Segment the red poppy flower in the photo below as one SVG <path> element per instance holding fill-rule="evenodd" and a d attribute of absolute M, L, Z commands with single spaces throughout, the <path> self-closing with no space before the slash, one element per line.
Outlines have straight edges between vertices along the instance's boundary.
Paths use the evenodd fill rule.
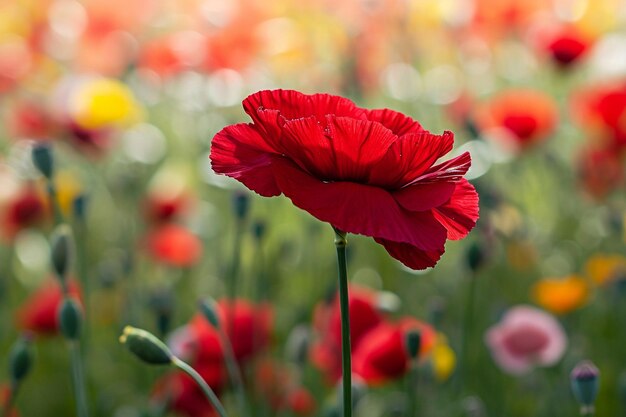
<path fill-rule="evenodd" d="M 561 25 L 554 28 L 544 35 L 543 39 L 543 46 L 555 62 L 562 67 L 566 67 L 570 66 L 581 58 L 589 49 L 593 41 L 578 28 L 573 25 Z"/>
<path fill-rule="evenodd" d="M 578 161 L 578 175 L 581 185 L 588 194 L 596 199 L 601 200 L 613 191 L 619 188 L 624 182 L 624 169 L 621 154 L 613 149 L 601 149 L 584 149 L 580 154 Z"/>
<path fill-rule="evenodd" d="M 193 380 L 187 375 L 179 371 L 167 374 L 156 383 L 153 395 L 159 402 L 167 403 L 169 410 L 174 411 L 182 416 L 193 417 L 213 417 L 218 415 L 201 390 Z M 215 387 L 211 386 L 214 391 Z"/>
<path fill-rule="evenodd" d="M 163 193 L 153 192 L 145 200 L 143 205 L 145 214 L 149 222 L 158 224 L 167 222 L 173 220 L 187 209 L 189 205 L 189 199 L 187 195 L 179 193 L 174 195 L 171 195 Z"/>
<path fill-rule="evenodd" d="M 19 328 L 30 330 L 38 334 L 46 335 L 55 334 L 59 331 L 58 311 L 63 299 L 63 294 L 59 282 L 55 279 L 50 278 L 45 281 L 22 305 L 17 312 L 17 320 Z M 76 281 L 70 280 L 68 283 L 69 294 L 80 300 L 80 290 Z"/>
<path fill-rule="evenodd" d="M 577 120 L 592 136 L 602 142 L 603 146 L 622 148 L 626 146 L 626 81 L 612 83 L 605 83 L 586 88 L 574 95 L 572 102 L 572 109 L 573 115 Z"/>
<path fill-rule="evenodd" d="M 314 312 L 313 325 L 318 335 L 318 339 L 311 345 L 311 359 L 314 365 L 322 371 L 332 381 L 336 380 L 341 375 L 341 322 L 339 301 L 337 296 L 330 302 L 324 302 L 316 307 Z M 349 300 L 351 344 L 351 350 L 355 351 L 367 333 L 381 323 L 384 318 L 381 312 L 376 308 L 376 293 L 366 288 L 350 285 Z"/>
<path fill-rule="evenodd" d="M 366 334 L 362 342 L 353 352 L 353 371 L 369 384 L 379 384 L 391 380 L 402 377 L 408 369 L 410 359 L 405 347 L 405 333 L 410 329 L 420 330 L 421 342 L 418 358 L 424 358 L 432 349 L 435 342 L 436 334 L 433 328 L 427 324 L 413 318 L 407 317 L 396 323 L 383 323 Z"/>
<path fill-rule="evenodd" d="M 539 91 L 520 89 L 510 89 L 502 92 L 483 105 L 477 110 L 476 121 L 480 130 L 486 132 L 495 129 L 503 130 L 505 135 L 499 135 L 496 139 L 501 140 L 503 145 L 517 151 L 524 150 L 546 139 L 554 130 L 556 126 L 558 114 L 557 106 L 551 97 Z"/>
<path fill-rule="evenodd" d="M 239 299 L 233 303 L 226 300 L 218 301 L 218 313 L 221 324 L 231 343 L 236 360 L 240 362 L 245 361 L 261 351 L 269 344 L 272 322 L 272 310 L 267 304 L 254 305 L 245 300 Z M 216 330 L 206 319 L 203 315 L 198 314 L 190 321 L 190 329 L 200 343 L 197 354 L 198 358 L 209 357 L 223 357 L 219 336 Z"/>
<path fill-rule="evenodd" d="M 325 94 L 307 95 L 289 90 L 260 91 L 245 99 L 242 105 L 254 123 L 230 125 L 214 136 L 210 157 L 214 171 L 233 177 L 262 196 L 287 195 L 295 205 L 341 230 L 373 237 L 395 258 L 412 269 L 423 269 L 435 265 L 443 253 L 446 239 L 461 239 L 473 228 L 478 218 L 478 197 L 472 185 L 463 178 L 471 163 L 468 152 L 440 164 L 434 164 L 453 148 L 453 133 L 436 135 L 424 130 L 418 122 L 393 110 L 368 110 L 360 108 L 348 99 Z"/>
<path fill-rule="evenodd" d="M 146 239 L 147 248 L 150 254 L 158 261 L 171 266 L 180 267 L 189 267 L 195 264 L 200 258 L 202 254 L 202 243 L 198 238 L 185 228 L 172 224 L 166 224 L 156 229 L 149 234 Z"/>
<path fill-rule="evenodd" d="M 254 386 L 261 398 L 271 406 L 273 410 L 279 413 L 282 411 L 288 411 L 298 416 L 303 416 L 312 415 L 315 411 L 317 407 L 315 399 L 308 389 L 300 385 L 296 374 L 289 371 L 288 367 L 276 361 L 264 359 L 259 362 L 255 370 L 255 381 L 259 381 Z"/>
<path fill-rule="evenodd" d="M 47 205 L 42 197 L 33 186 L 27 186 L 12 199 L 8 203 L 4 208 L 2 223 L 3 234 L 10 239 L 14 237 L 20 230 L 34 225 L 44 220 L 47 214 Z"/>

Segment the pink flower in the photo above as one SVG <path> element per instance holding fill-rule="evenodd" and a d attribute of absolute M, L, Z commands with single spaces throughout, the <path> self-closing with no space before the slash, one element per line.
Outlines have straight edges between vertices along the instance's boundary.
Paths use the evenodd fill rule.
<path fill-rule="evenodd" d="M 527 373 L 535 366 L 551 366 L 560 360 L 564 353 L 567 343 L 567 337 L 559 322 L 551 315 L 539 309 L 525 305 L 520 305 L 509 310 L 497 325 L 493 326 L 487 331 L 485 339 L 486 343 L 490 349 L 495 362 L 506 372 L 517 375 Z"/>

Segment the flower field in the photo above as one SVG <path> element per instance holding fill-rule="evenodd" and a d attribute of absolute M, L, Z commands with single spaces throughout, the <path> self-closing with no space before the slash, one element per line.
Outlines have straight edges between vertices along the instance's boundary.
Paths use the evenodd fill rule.
<path fill-rule="evenodd" d="M 0 0 L 0 359 L 0 416 L 226 417 L 549 417 L 626 415 L 626 4 L 621 0 L 183 0 Z"/>

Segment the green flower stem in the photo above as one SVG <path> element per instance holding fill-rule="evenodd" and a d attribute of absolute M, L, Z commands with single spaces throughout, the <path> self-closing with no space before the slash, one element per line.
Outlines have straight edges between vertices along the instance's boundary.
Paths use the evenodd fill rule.
<path fill-rule="evenodd" d="M 82 357 L 80 351 L 80 345 L 77 339 L 69 342 L 71 358 L 72 375 L 76 400 L 77 417 L 88 417 L 89 413 L 88 410 L 83 370 Z"/>
<path fill-rule="evenodd" d="M 86 225 L 83 220 L 79 220 L 75 228 L 76 250 L 76 271 L 83 290 L 84 325 L 83 328 L 83 350 L 87 350 L 90 337 L 90 327 L 89 322 L 91 318 L 90 305 L 90 281 L 87 276 L 87 263 L 86 254 L 87 240 Z"/>
<path fill-rule="evenodd" d="M 59 224 L 63 223 L 63 218 L 58 201 L 56 190 L 56 188 L 52 180 L 47 180 L 47 191 L 49 198 L 52 210 L 55 225 L 59 225 Z"/>
<path fill-rule="evenodd" d="M 469 277 L 470 280 L 464 310 L 461 344 L 461 350 L 460 355 L 461 363 L 459 369 L 459 390 L 465 390 L 465 376 L 470 374 L 469 369 L 470 357 L 469 353 L 470 340 L 473 336 L 474 318 L 474 307 L 476 295 L 476 286 L 477 279 L 476 274 L 471 273 Z"/>
<path fill-rule="evenodd" d="M 19 382 L 12 381 L 9 389 L 9 394 L 5 404 L 2 409 L 2 417 L 9 417 L 14 405 L 17 395 L 19 388 Z"/>
<path fill-rule="evenodd" d="M 409 366 L 410 366 L 408 375 L 407 392 L 408 399 L 409 409 L 407 416 L 410 417 L 417 417 L 418 403 L 417 395 L 418 385 L 418 365 L 416 359 L 412 359 Z"/>
<path fill-rule="evenodd" d="M 234 388 L 241 416 L 250 417 L 250 412 L 249 403 L 245 391 L 241 371 L 236 361 L 232 345 L 221 326 L 218 329 L 222 345 L 224 349 L 225 360 L 228 373 Z"/>
<path fill-rule="evenodd" d="M 172 364 L 177 367 L 188 375 L 196 382 L 203 392 L 206 397 L 212 405 L 217 412 L 220 417 L 227 417 L 227 414 L 223 406 L 214 392 L 210 387 L 204 380 L 199 373 L 186 363 L 176 357 L 172 357 Z"/>
<path fill-rule="evenodd" d="M 343 378 L 342 382 L 343 400 L 343 417 L 351 417 L 352 411 L 351 353 L 350 328 L 348 285 L 346 255 L 346 248 L 347 244 L 346 233 L 335 228 L 335 237 L 334 242 L 336 247 L 338 263 L 339 294 L 341 317 L 342 351 L 342 374 Z"/>
<path fill-rule="evenodd" d="M 232 263 L 228 275 L 227 290 L 228 288 L 228 297 L 233 311 L 238 288 L 238 278 L 240 265 L 241 249 L 241 243 L 243 235 L 244 225 L 244 220 L 238 217 L 236 221 L 235 234 L 233 244 L 233 254 Z M 235 320 L 231 318 L 229 325 L 229 332 L 234 335 L 235 327 Z M 230 314 L 234 314 L 231 310 Z"/>

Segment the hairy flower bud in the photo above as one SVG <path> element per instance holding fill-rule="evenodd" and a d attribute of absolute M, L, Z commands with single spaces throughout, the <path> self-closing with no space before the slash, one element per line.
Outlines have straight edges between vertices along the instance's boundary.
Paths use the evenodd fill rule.
<path fill-rule="evenodd" d="M 418 330 L 410 329 L 405 334 L 405 344 L 406 350 L 410 358 L 413 359 L 417 358 L 420 350 L 421 344 L 421 334 Z"/>
<path fill-rule="evenodd" d="M 210 298 L 199 301 L 199 308 L 203 316 L 216 328 L 220 328 L 220 322 L 219 317 L 217 313 L 217 305 L 214 299 Z"/>
<path fill-rule="evenodd" d="M 32 148 L 31 155 L 32 160 L 34 165 L 42 175 L 43 175 L 49 180 L 52 178 L 54 170 L 54 162 L 51 148 L 48 144 L 42 143 L 38 143 Z"/>
<path fill-rule="evenodd" d="M 53 269 L 58 278 L 63 282 L 65 282 L 73 253 L 73 245 L 70 227 L 64 224 L 57 227 L 54 232 L 51 239 L 51 261 Z"/>
<path fill-rule="evenodd" d="M 27 375 L 31 368 L 34 356 L 31 343 L 31 339 L 29 335 L 24 335 L 17 340 L 13 345 L 9 354 L 9 372 L 12 383 L 18 383 Z"/>
<path fill-rule="evenodd" d="M 126 326 L 122 334 L 119 339 L 121 343 L 125 344 L 131 352 L 137 356 L 141 360 L 149 364 L 163 365 L 172 363 L 174 357 L 169 348 L 164 343 L 151 333 L 147 331 L 130 326 Z"/>

